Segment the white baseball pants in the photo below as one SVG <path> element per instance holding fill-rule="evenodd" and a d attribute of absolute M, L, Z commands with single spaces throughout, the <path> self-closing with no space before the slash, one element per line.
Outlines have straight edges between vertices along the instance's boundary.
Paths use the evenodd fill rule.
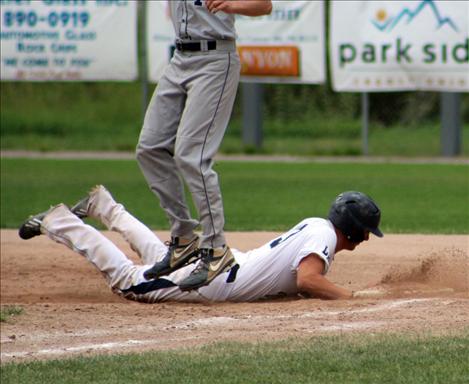
<path fill-rule="evenodd" d="M 61 204 L 51 209 L 43 220 L 41 229 L 42 233 L 57 242 L 62 244 L 84 256 L 89 261 L 101 272 L 114 293 L 121 295 L 128 299 L 150 303 L 169 300 L 184 301 L 207 301 L 206 297 L 195 291 L 183 292 L 174 284 L 188 275 L 193 268 L 193 265 L 185 267 L 164 278 L 148 281 L 143 277 L 143 273 L 166 254 L 167 248 L 152 231 L 126 211 L 124 207 L 116 202 L 104 187 L 99 187 L 90 194 L 90 200 L 88 212 L 89 216 L 100 221 L 110 230 L 119 232 L 141 258 L 144 265 L 136 265 L 113 243 L 96 229 L 86 224 L 69 210 L 65 205 Z"/>

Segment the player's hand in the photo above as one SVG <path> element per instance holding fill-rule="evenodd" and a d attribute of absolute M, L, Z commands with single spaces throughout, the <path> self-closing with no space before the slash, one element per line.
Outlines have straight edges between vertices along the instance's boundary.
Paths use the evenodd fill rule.
<path fill-rule="evenodd" d="M 363 298 L 361 299 L 368 298 L 381 298 L 385 297 L 387 292 L 384 288 L 375 286 L 375 287 L 363 289 L 363 290 L 354 291 L 352 295 L 353 298 Z"/>
<path fill-rule="evenodd" d="M 205 3 L 208 10 L 212 13 L 216 13 L 220 11 L 222 11 L 226 13 L 234 13 L 234 10 L 232 2 L 228 0 L 205 0 Z"/>

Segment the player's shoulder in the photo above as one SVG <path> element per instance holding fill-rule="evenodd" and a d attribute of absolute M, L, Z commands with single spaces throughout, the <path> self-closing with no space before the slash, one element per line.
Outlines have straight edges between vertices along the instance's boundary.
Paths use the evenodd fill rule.
<path fill-rule="evenodd" d="M 298 225 L 306 225 L 312 228 L 315 228 L 329 230 L 334 230 L 332 223 L 327 219 L 318 217 L 310 217 L 302 220 Z"/>
<path fill-rule="evenodd" d="M 335 232 L 333 224 L 328 220 L 323 218 L 315 217 L 311 217 L 305 219 L 297 225 L 304 226 L 308 233 L 325 236 L 330 236 L 335 237 Z"/>

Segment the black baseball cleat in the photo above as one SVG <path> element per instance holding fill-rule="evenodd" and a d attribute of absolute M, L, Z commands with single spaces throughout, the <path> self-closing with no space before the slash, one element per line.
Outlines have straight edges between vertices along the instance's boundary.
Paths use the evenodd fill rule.
<path fill-rule="evenodd" d="M 25 240 L 32 238 L 36 236 L 41 235 L 41 229 L 42 221 L 46 215 L 50 210 L 43 212 L 36 215 L 32 216 L 21 225 L 18 232 L 20 237 Z"/>
<path fill-rule="evenodd" d="M 183 241 L 183 244 L 180 244 L 182 238 L 176 237 L 172 237 L 171 242 L 167 243 L 168 247 L 168 250 L 165 256 L 162 260 L 157 262 L 149 269 L 144 272 L 144 277 L 148 280 L 157 278 L 161 276 L 166 275 L 186 265 L 196 261 L 200 258 L 198 246 L 199 239 L 196 235 L 191 241 Z"/>
<path fill-rule="evenodd" d="M 90 197 L 89 195 L 79 201 L 71 208 L 70 209 L 71 212 L 81 219 L 86 218 L 88 215 L 88 205 Z"/>
<path fill-rule="evenodd" d="M 219 275 L 224 272 L 229 270 L 235 261 L 234 257 L 229 247 L 223 246 L 224 247 L 213 249 L 200 249 L 201 259 L 198 265 L 191 273 L 191 274 L 181 281 L 178 285 L 182 291 L 188 291 L 197 289 L 208 284 Z"/>

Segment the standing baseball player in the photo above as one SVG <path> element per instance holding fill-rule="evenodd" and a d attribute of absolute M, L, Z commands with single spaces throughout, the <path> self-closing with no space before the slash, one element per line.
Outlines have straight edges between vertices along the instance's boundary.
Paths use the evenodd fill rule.
<path fill-rule="evenodd" d="M 146 278 L 155 278 L 167 274 L 198 258 L 202 261 L 194 272 L 179 284 L 182 290 L 196 289 L 211 282 L 217 275 L 230 268 L 234 261 L 233 255 L 226 243 L 224 232 L 224 213 L 221 193 L 216 172 L 212 169 L 213 159 L 220 145 L 229 120 L 236 94 L 240 73 L 240 62 L 236 51 L 235 14 L 254 16 L 269 14 L 272 8 L 271 0 L 243 0 L 239 1 L 215 0 L 176 0 L 168 2 L 170 14 L 176 34 L 175 53 L 158 84 L 147 110 L 136 153 L 139 165 L 151 189 L 157 196 L 170 221 L 171 237 L 166 257 L 160 260 L 145 273 Z M 192 219 L 184 195 L 183 180 L 187 184 L 199 215 L 199 221 Z M 193 231 L 200 223 L 202 230 L 200 238 Z"/>
<path fill-rule="evenodd" d="M 70 209 L 62 203 L 45 212 L 29 218 L 19 229 L 20 238 L 27 239 L 43 234 L 86 257 L 103 275 L 113 292 L 131 300 L 152 303 L 171 300 L 180 301 L 253 301 L 258 299 L 303 294 L 324 299 L 347 299 L 353 296 L 351 291 L 335 285 L 324 277 L 334 259 L 334 254 L 342 250 L 352 250 L 362 242 L 368 240 L 370 232 L 378 236 L 383 236 L 379 229 L 380 211 L 372 199 L 362 193 L 353 191 L 340 194 L 333 202 L 327 219 L 307 217 L 289 231 L 258 248 L 245 253 L 232 249 L 238 267 L 220 274 L 208 285 L 197 290 L 183 291 L 178 288 L 181 280 L 185 280 L 197 267 L 191 264 L 160 278 L 148 280 L 144 273 L 152 263 L 163 261 L 168 249 L 148 228 L 126 211 L 122 205 L 117 203 L 103 186 L 97 186 L 82 200 Z M 96 218 L 109 229 L 120 233 L 141 258 L 144 265 L 136 265 L 130 260 L 107 238 L 98 231 L 82 221 L 84 217 Z"/>

